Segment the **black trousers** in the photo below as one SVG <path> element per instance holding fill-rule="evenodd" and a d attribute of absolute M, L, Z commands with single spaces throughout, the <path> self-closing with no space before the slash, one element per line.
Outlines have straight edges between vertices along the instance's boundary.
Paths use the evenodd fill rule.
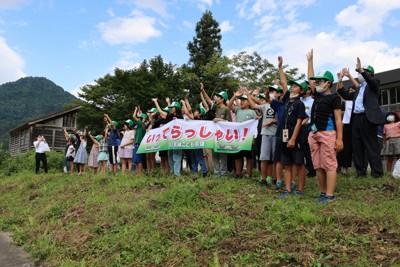
<path fill-rule="evenodd" d="M 344 149 L 340 152 L 337 154 L 338 166 L 343 167 L 347 167 L 347 168 L 351 167 L 353 157 L 352 146 L 353 148 L 351 137 L 352 135 L 351 130 L 352 132 L 351 126 L 350 124 L 343 124 L 343 141 Z"/>
<path fill-rule="evenodd" d="M 381 177 L 383 174 L 383 168 L 377 135 L 377 125 L 373 124 L 369 122 L 365 114 L 353 114 L 352 123 L 352 140 L 354 161 L 356 170 L 358 176 L 365 176 L 367 173 L 367 165 L 365 161 L 365 153 L 371 168 L 371 174 L 375 177 Z"/>
<path fill-rule="evenodd" d="M 35 154 L 36 168 L 36 174 L 40 173 L 39 172 L 40 164 L 41 161 L 46 174 L 48 171 L 47 158 L 45 153 L 37 153 Z"/>
<path fill-rule="evenodd" d="M 308 137 L 310 132 L 310 128 L 308 124 L 305 125 L 302 125 L 301 128 L 300 132 L 301 134 L 301 143 L 299 143 L 300 147 L 300 148 L 303 152 L 306 164 L 305 165 L 308 171 L 308 173 L 307 175 L 312 177 L 317 175 L 313 165 L 312 160 L 310 147 L 308 141 Z"/>

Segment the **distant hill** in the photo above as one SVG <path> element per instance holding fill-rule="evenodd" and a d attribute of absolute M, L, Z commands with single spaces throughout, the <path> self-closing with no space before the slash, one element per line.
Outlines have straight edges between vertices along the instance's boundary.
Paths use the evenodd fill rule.
<path fill-rule="evenodd" d="M 62 110 L 65 104 L 73 103 L 76 97 L 71 94 L 53 82 L 43 77 L 26 77 L 13 82 L 11 82 L 0 85 L 0 141 L 3 145 L 3 149 L 8 149 L 9 135 L 9 131 L 17 126 L 30 120 L 44 115 Z"/>

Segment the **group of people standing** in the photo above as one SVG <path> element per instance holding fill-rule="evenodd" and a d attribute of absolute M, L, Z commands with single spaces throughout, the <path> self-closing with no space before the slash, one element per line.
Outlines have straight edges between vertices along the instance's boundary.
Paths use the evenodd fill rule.
<path fill-rule="evenodd" d="M 143 173 L 145 169 L 150 172 L 156 168 L 156 153 L 137 154 L 138 148 L 147 131 L 160 127 L 175 119 L 200 120 L 211 120 L 215 122 L 228 121 L 242 122 L 255 119 L 259 120 L 259 135 L 253 145 L 253 151 L 240 151 L 234 154 L 218 153 L 208 149 L 178 150 L 159 151 L 161 169 L 165 172 L 172 171 L 175 176 L 181 176 L 183 155 L 185 154 L 190 170 L 196 174 L 200 165 L 202 175 L 206 176 L 212 168 L 214 176 L 222 178 L 226 177 L 229 171 L 233 171 L 236 178 L 243 178 L 244 157 L 246 161 L 247 176 L 252 176 L 252 171 L 258 158 L 261 175 L 260 180 L 262 185 L 274 184 L 282 199 L 292 195 L 302 196 L 305 188 L 306 178 L 316 176 L 321 190 L 320 194 L 315 200 L 321 204 L 336 200 L 335 193 L 338 165 L 338 157 L 343 173 L 351 164 L 352 158 L 348 156 L 352 149 L 357 176 L 366 176 L 369 162 L 372 176 L 380 177 L 384 174 L 377 134 L 378 126 L 385 124 L 383 131 L 384 154 L 389 155 L 388 172 L 392 167 L 393 157 L 400 155 L 400 124 L 398 115 L 390 113 L 385 119 L 378 104 L 379 92 L 379 80 L 375 78 L 373 66 L 362 66 L 359 57 L 356 62 L 357 79 L 353 78 L 349 69 L 343 68 L 337 75 L 336 89 L 333 89 L 334 77 L 331 71 L 322 71 L 315 75 L 313 49 L 306 55 L 308 66 L 308 80 L 287 80 L 283 68 L 283 58 L 278 56 L 279 79 L 272 85 L 254 89 L 242 88 L 236 91 L 230 99 L 225 91 L 214 93 L 211 98 L 200 83 L 200 94 L 201 102 L 192 109 L 188 93 L 182 101 L 171 101 L 166 97 L 167 106 L 163 108 L 159 105 L 157 97 L 152 99 L 155 107 L 145 112 L 136 106 L 131 118 L 124 121 L 122 132 L 118 128 L 118 123 L 104 113 L 105 130 L 97 136 L 87 133 L 93 144 L 88 158 L 86 153 L 87 140 L 86 128 L 83 132 L 75 131 L 70 135 L 65 129 L 65 136 L 68 143 L 65 152 L 66 166 L 67 170 L 73 172 L 75 164 L 79 174 L 86 174 L 86 164 L 93 168 L 94 173 L 105 173 L 109 167 L 110 172 L 117 172 L 119 157 L 122 172 L 132 172 L 133 163 L 137 174 Z M 349 78 L 353 84 L 352 88 L 343 88 L 343 77 Z M 342 123 L 342 103 L 346 103 L 345 115 Z"/>

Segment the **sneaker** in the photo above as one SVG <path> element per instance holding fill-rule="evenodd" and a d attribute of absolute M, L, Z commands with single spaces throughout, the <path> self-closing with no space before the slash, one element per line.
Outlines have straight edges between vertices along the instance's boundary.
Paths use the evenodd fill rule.
<path fill-rule="evenodd" d="M 297 196 L 301 197 L 303 194 L 304 193 L 300 190 L 296 190 L 295 193 Z"/>
<path fill-rule="evenodd" d="M 267 181 L 265 180 L 261 180 L 261 186 L 265 187 L 264 186 L 266 187 L 267 185 Z"/>
<path fill-rule="evenodd" d="M 283 187 L 282 181 L 277 181 L 276 184 L 276 189 L 275 187 L 276 191 L 277 192 L 281 192 L 282 191 L 282 187 Z"/>
<path fill-rule="evenodd" d="M 294 183 L 291 184 L 291 189 L 292 191 L 296 189 L 296 184 Z"/>
<path fill-rule="evenodd" d="M 324 195 L 326 196 L 317 203 L 320 204 L 325 204 L 329 202 L 335 201 L 336 200 L 336 196 L 330 196 Z"/>
<path fill-rule="evenodd" d="M 319 202 L 323 199 L 325 198 L 326 194 L 327 193 L 321 192 L 319 196 L 315 198 L 314 197 L 314 202 Z"/>
<path fill-rule="evenodd" d="M 293 194 L 293 192 L 290 192 L 286 190 L 277 198 L 282 199 L 283 199 L 289 196 L 292 196 Z"/>

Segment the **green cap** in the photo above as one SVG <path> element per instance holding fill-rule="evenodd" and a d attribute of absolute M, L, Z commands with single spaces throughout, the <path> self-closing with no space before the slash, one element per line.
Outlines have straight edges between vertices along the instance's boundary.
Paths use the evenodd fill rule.
<path fill-rule="evenodd" d="M 134 124 L 135 123 L 131 120 L 129 119 L 125 121 L 125 123 L 132 127 Z"/>
<path fill-rule="evenodd" d="M 94 137 L 97 141 L 100 141 L 101 140 L 101 136 L 99 135 L 98 135 Z"/>
<path fill-rule="evenodd" d="M 203 116 L 207 113 L 206 112 L 205 108 L 201 107 L 200 106 L 199 110 L 202 116 Z"/>
<path fill-rule="evenodd" d="M 116 128 L 118 126 L 118 122 L 114 121 L 112 121 L 113 124 Z"/>
<path fill-rule="evenodd" d="M 73 134 L 70 134 L 69 136 L 71 139 L 75 137 Z"/>
<path fill-rule="evenodd" d="M 157 108 L 153 108 L 149 110 L 148 109 L 148 113 L 158 113 L 158 112 Z"/>
<path fill-rule="evenodd" d="M 269 91 L 272 91 L 283 92 L 282 88 L 276 85 L 270 85 L 272 86 L 268 86 Z"/>
<path fill-rule="evenodd" d="M 266 99 L 266 97 L 264 93 L 260 93 L 258 97 L 261 99 Z"/>
<path fill-rule="evenodd" d="M 324 70 L 324 71 L 319 72 L 316 76 L 310 77 L 310 80 L 321 79 L 325 79 L 329 81 L 333 82 L 334 80 L 333 74 L 329 71 Z"/>
<path fill-rule="evenodd" d="M 248 100 L 248 96 L 246 94 L 242 94 L 240 97 L 237 98 L 242 99 Z"/>
<path fill-rule="evenodd" d="M 370 73 L 374 74 L 374 68 L 370 65 L 365 65 L 361 67 L 366 71 L 370 72 Z M 358 72 L 357 68 L 356 71 Z"/>
<path fill-rule="evenodd" d="M 215 93 L 215 95 L 216 95 L 223 98 L 224 100 L 228 100 L 228 96 L 226 92 L 222 91 L 218 93 Z"/>
<path fill-rule="evenodd" d="M 145 113 L 141 113 L 139 116 L 139 118 L 142 118 L 147 119 L 148 117 Z"/>
<path fill-rule="evenodd" d="M 297 85 L 305 92 L 308 90 L 308 85 L 307 85 L 306 81 L 299 79 L 301 80 L 295 80 L 297 81 L 291 80 L 289 82 L 290 85 L 296 84 Z"/>
<path fill-rule="evenodd" d="M 181 108 L 181 104 L 179 102 L 173 101 L 175 102 L 172 102 L 170 106 L 169 107 L 169 108 L 173 108 L 173 107 L 177 108 Z"/>
<path fill-rule="evenodd" d="M 171 110 L 168 106 L 162 109 L 162 110 L 169 113 Z"/>

